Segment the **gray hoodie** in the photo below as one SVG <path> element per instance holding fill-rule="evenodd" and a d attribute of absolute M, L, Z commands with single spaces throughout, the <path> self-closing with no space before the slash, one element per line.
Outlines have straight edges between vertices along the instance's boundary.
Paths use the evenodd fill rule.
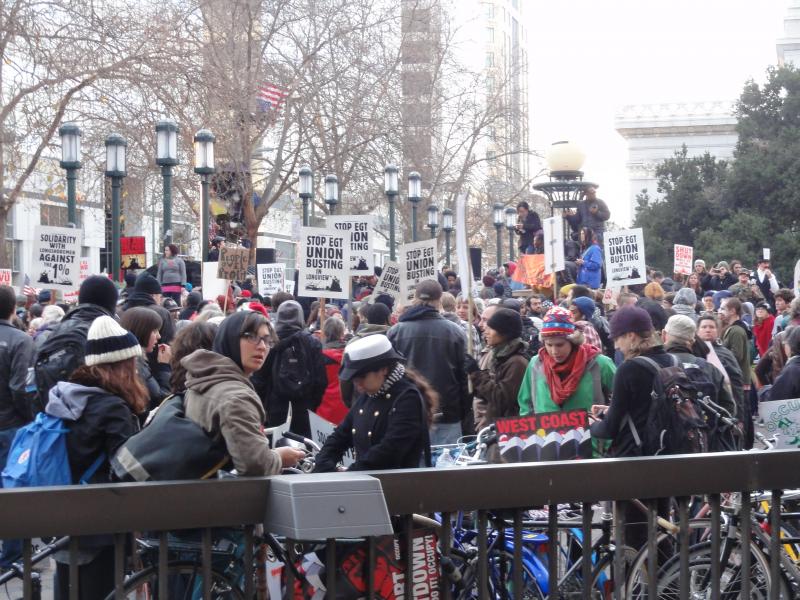
<path fill-rule="evenodd" d="M 49 401 L 44 411 L 49 415 L 70 421 L 77 421 L 82 415 L 90 398 L 98 394 L 107 395 L 106 391 L 97 387 L 89 387 L 74 383 L 60 381 L 49 391 Z"/>

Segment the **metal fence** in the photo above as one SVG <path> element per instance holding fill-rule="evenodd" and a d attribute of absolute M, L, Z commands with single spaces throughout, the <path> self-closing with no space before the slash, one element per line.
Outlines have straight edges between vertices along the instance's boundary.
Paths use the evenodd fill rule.
<path fill-rule="evenodd" d="M 478 597 L 492 597 L 486 539 L 486 523 L 496 511 L 505 511 L 512 543 L 508 598 L 522 598 L 521 538 L 523 511 L 534 507 L 555 506 L 561 503 L 578 503 L 583 516 L 580 526 L 586 540 L 591 539 L 591 505 L 599 501 L 614 501 L 614 543 L 624 548 L 624 502 L 639 498 L 646 504 L 647 544 L 656 556 L 656 498 L 677 498 L 680 538 L 689 540 L 688 497 L 696 495 L 707 495 L 711 509 L 711 556 L 718 555 L 720 540 L 720 494 L 730 492 L 774 491 L 773 509 L 767 517 L 771 526 L 767 549 L 771 556 L 779 555 L 781 514 L 779 508 L 782 490 L 800 487 L 800 451 L 766 451 L 685 456 L 482 466 L 445 470 L 425 469 L 372 472 L 381 482 L 388 509 L 398 530 L 409 532 L 415 526 L 411 515 L 441 514 L 440 546 L 446 558 L 452 543 L 451 516 L 461 511 L 474 511 L 480 556 L 477 591 Z M 244 596 L 254 597 L 252 544 L 253 528 L 264 521 L 270 478 L 244 478 L 212 481 L 102 485 L 0 490 L 0 539 L 24 538 L 24 565 L 30 567 L 32 537 L 113 534 L 115 547 L 115 580 L 118 597 L 123 597 L 128 532 L 154 531 L 161 549 L 157 568 L 167 570 L 167 531 L 202 528 L 202 561 L 204 574 L 211 573 L 211 528 L 245 525 Z M 750 504 L 741 503 L 742 572 L 748 572 L 750 557 Z M 680 597 L 688 599 L 690 560 L 688 544 L 680 544 Z M 375 554 L 373 540 L 369 541 L 366 597 L 373 598 Z M 560 560 L 554 543 L 547 550 L 550 581 L 556 581 Z M 709 598 L 720 598 L 719 567 L 712 560 Z M 558 538 L 557 512 L 551 510 L 546 529 L 551 539 Z M 335 597 L 335 573 L 327 572 L 328 597 Z M 24 598 L 31 598 L 30 568 L 25 568 Z M 581 568 L 584 583 L 590 580 L 591 561 L 585 560 Z M 658 566 L 654 560 L 648 562 L 648 579 L 652 585 Z M 768 564 L 774 582 L 780 577 L 778 560 Z M 404 581 L 404 598 L 414 597 L 410 576 Z M 750 597 L 749 578 L 742 577 L 742 598 Z M 204 597 L 211 598 L 210 577 L 203 577 Z M 589 585 L 584 585 L 578 597 L 595 598 Z M 410 563 L 412 548 L 409 536 L 402 551 Z M 78 565 L 74 560 L 70 566 L 71 581 L 77 581 Z M 623 598 L 623 588 L 615 581 L 614 598 Z M 161 598 L 167 597 L 165 578 L 159 579 Z M 450 586 L 443 584 L 439 597 L 450 598 Z M 617 568 L 624 570 L 622 553 L 616 554 Z M 74 558 L 79 548 L 74 540 L 68 546 Z M 770 587 L 770 598 L 779 598 L 778 586 Z M 550 598 L 558 597 L 557 587 L 551 586 Z M 71 587 L 70 598 L 77 598 L 77 588 Z"/>

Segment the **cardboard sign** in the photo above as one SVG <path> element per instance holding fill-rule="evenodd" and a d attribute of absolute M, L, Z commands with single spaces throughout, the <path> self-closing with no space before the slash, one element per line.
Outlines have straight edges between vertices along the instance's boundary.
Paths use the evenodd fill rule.
<path fill-rule="evenodd" d="M 33 263 L 34 283 L 45 289 L 53 289 L 65 291 L 71 291 L 79 287 L 80 262 L 83 233 L 81 229 L 40 226 L 36 226 L 34 230 L 33 247 Z"/>
<path fill-rule="evenodd" d="M 541 254 L 537 255 L 521 255 L 517 262 L 517 268 L 512 276 L 512 280 L 529 286 L 536 291 L 548 290 L 552 290 L 554 275 L 549 275 L 545 274 L 544 255 Z"/>
<path fill-rule="evenodd" d="M 372 275 L 374 271 L 374 242 L 373 217 L 369 215 L 346 215 L 342 216 L 327 216 L 327 224 L 335 230 L 350 234 L 350 275 L 356 276 L 361 275 Z"/>
<path fill-rule="evenodd" d="M 392 261 L 385 261 L 381 276 L 373 291 L 372 296 L 373 301 L 379 294 L 386 294 L 392 296 L 396 302 L 402 302 L 403 298 L 401 290 L 401 280 L 402 276 L 400 264 Z"/>
<path fill-rule="evenodd" d="M 578 409 L 507 418 L 497 420 L 498 447 L 505 462 L 532 462 L 592 458 L 592 446 L 587 411 Z"/>
<path fill-rule="evenodd" d="M 275 263 L 271 264 L 257 265 L 257 276 L 259 293 L 263 296 L 270 296 L 276 292 L 285 290 L 285 265 L 282 263 Z"/>
<path fill-rule="evenodd" d="M 402 298 L 408 300 L 413 299 L 415 290 L 420 281 L 430 279 L 437 280 L 436 240 L 425 240 L 400 246 L 398 253 L 398 258 L 401 268 L 401 290 Z"/>
<path fill-rule="evenodd" d="M 619 287 L 626 285 L 633 285 L 646 283 L 645 250 L 642 228 L 631 229 L 608 232 L 604 235 L 606 271 L 608 285 Z"/>
<path fill-rule="evenodd" d="M 145 236 L 134 236 L 132 237 L 120 237 L 121 269 L 144 269 L 146 266 Z"/>
<path fill-rule="evenodd" d="M 555 217 L 546 218 L 543 223 L 544 239 L 544 273 L 548 275 L 561 271 L 565 269 L 564 246 L 564 234 L 563 219 L 560 215 Z"/>
<path fill-rule="evenodd" d="M 220 249 L 219 258 L 217 265 L 217 278 L 230 281 L 244 281 L 248 274 L 247 268 L 249 260 L 250 250 L 246 248 L 225 245 Z"/>
<path fill-rule="evenodd" d="M 759 413 L 763 419 L 768 438 L 778 433 L 776 449 L 800 449 L 800 399 L 781 400 L 761 402 L 759 406 Z"/>
<path fill-rule="evenodd" d="M 689 246 L 674 244 L 674 274 L 688 275 L 693 272 L 693 247 Z"/>
<path fill-rule="evenodd" d="M 12 269 L 0 269 L 0 285 L 12 286 Z"/>
<path fill-rule="evenodd" d="M 216 300 L 217 296 L 221 295 L 225 295 L 228 288 L 228 281 L 217 277 L 218 262 L 204 262 L 202 270 L 202 294 L 204 300 Z"/>
<path fill-rule="evenodd" d="M 311 433 L 311 439 L 322 447 L 327 439 L 334 432 L 335 425 L 308 409 L 308 414 Z M 354 452 L 351 448 L 342 458 L 342 462 L 345 467 L 352 465 L 355 460 Z"/>
<path fill-rule="evenodd" d="M 298 259 L 299 270 L 298 285 L 298 297 L 324 297 L 330 299 L 348 299 L 349 295 L 350 237 L 347 233 L 329 228 L 301 227 L 301 236 L 300 255 Z"/>

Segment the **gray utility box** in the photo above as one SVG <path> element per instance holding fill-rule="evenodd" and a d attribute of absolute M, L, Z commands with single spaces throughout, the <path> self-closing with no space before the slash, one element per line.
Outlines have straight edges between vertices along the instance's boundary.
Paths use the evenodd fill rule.
<path fill-rule="evenodd" d="M 374 477 L 352 473 L 337 473 L 305 475 L 279 475 L 270 479 L 264 526 L 267 531 L 296 540 L 306 540 L 371 536 L 394 534 L 380 481 Z"/>

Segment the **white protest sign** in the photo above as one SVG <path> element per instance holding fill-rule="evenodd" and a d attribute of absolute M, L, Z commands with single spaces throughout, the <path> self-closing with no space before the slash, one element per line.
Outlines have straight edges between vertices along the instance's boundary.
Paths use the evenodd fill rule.
<path fill-rule="evenodd" d="M 544 273 L 548 275 L 565 270 L 564 245 L 564 234 L 563 219 L 560 215 L 555 217 L 546 218 L 543 223 L 544 239 Z"/>
<path fill-rule="evenodd" d="M 428 279 L 437 280 L 436 240 L 425 240 L 400 246 L 398 253 L 399 261 L 401 268 L 401 293 L 403 299 L 412 299 L 416 288 L 420 281 Z"/>
<path fill-rule="evenodd" d="M 373 248 L 374 242 L 373 217 L 369 215 L 345 215 L 341 216 L 328 216 L 327 221 L 329 228 L 349 234 L 350 238 L 350 275 L 356 276 L 361 275 L 372 275 L 374 267 L 374 253 Z"/>
<path fill-rule="evenodd" d="M 790 399 L 788 400 L 768 401 L 759 403 L 759 413 L 763 419 L 768 438 L 778 433 L 776 449 L 800 449 L 800 399 Z"/>
<path fill-rule="evenodd" d="M 225 296 L 227 291 L 228 283 L 226 280 L 217 277 L 218 262 L 204 262 L 202 270 L 202 294 L 204 300 L 215 300 L 220 295 Z"/>
<path fill-rule="evenodd" d="M 377 298 L 378 295 L 385 294 L 392 296 L 398 302 L 402 302 L 403 298 L 401 291 L 401 268 L 399 263 L 392 261 L 385 261 L 381 276 L 372 293 L 372 299 Z"/>
<path fill-rule="evenodd" d="M 348 299 L 349 293 L 350 236 L 345 232 L 327 228 L 301 227 L 300 255 L 297 260 L 299 270 L 297 295 L 301 297 L 324 297 L 330 299 Z"/>
<path fill-rule="evenodd" d="M 12 284 L 12 269 L 0 269 L 0 285 L 11 286 Z"/>
<path fill-rule="evenodd" d="M 34 227 L 32 270 L 34 274 L 34 287 L 67 291 L 71 291 L 79 287 L 81 249 L 83 233 L 81 229 L 41 226 Z"/>
<path fill-rule="evenodd" d="M 259 293 L 263 296 L 270 296 L 276 292 L 285 290 L 285 265 L 282 263 L 273 263 L 271 264 L 263 264 L 257 265 L 257 276 Z"/>
<path fill-rule="evenodd" d="M 770 248 L 763 248 L 762 251 L 762 256 L 764 260 L 770 260 L 771 252 Z"/>
<path fill-rule="evenodd" d="M 693 272 L 693 247 L 684 245 L 674 244 L 674 274 L 688 275 Z"/>
<path fill-rule="evenodd" d="M 611 232 L 606 232 L 604 236 L 606 272 L 608 285 L 616 287 L 627 285 L 633 285 L 646 283 L 645 251 L 644 246 L 643 232 L 641 228 L 621 230 Z"/>
<path fill-rule="evenodd" d="M 308 414 L 311 433 L 311 439 L 321 447 L 323 446 L 327 438 L 333 433 L 335 426 L 331 423 L 314 412 L 308 409 Z M 352 448 L 347 453 L 343 455 L 342 462 L 345 467 L 349 467 L 355 461 L 355 457 Z"/>
<path fill-rule="evenodd" d="M 82 258 L 80 262 L 79 279 L 79 285 L 89 277 L 89 258 Z M 78 302 L 79 296 L 79 290 L 71 292 L 65 292 L 63 295 L 64 301 L 68 303 L 74 303 Z"/>

